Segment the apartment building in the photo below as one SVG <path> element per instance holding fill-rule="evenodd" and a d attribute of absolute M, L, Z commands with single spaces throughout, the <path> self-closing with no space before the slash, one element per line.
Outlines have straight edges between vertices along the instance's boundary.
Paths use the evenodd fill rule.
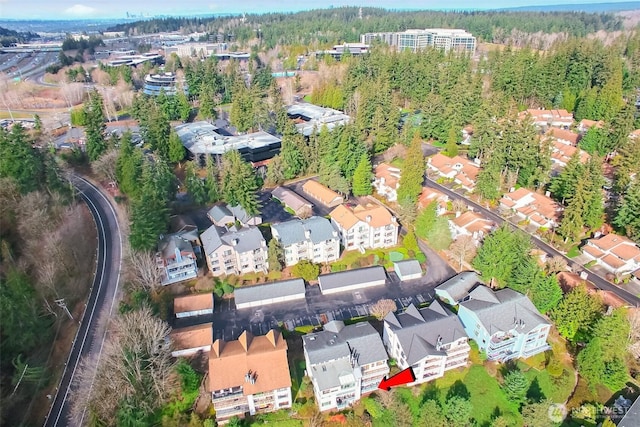
<path fill-rule="evenodd" d="M 552 324 L 540 314 L 528 297 L 508 288 L 495 291 L 485 286 L 475 272 L 465 272 L 455 276 L 437 287 L 435 291 L 437 296 L 448 303 L 458 307 L 458 316 L 468 337 L 475 340 L 480 350 L 486 353 L 488 359 L 502 362 L 521 357 L 526 358 L 547 350 L 551 347 L 546 342 Z"/>
<path fill-rule="evenodd" d="M 207 265 L 214 276 L 231 275 L 238 275 L 256 272 L 268 273 L 267 247 L 266 242 L 258 228 L 252 227 L 237 229 L 233 227 L 226 229 L 211 225 L 201 236 Z"/>
<path fill-rule="evenodd" d="M 456 315 L 444 307 L 437 299 L 427 307 L 419 310 L 412 304 L 407 307 L 404 312 L 396 314 L 390 312 L 384 320 L 383 342 L 390 356 L 396 360 L 400 369 L 412 368 L 415 376 L 415 382 L 408 384 L 413 385 L 430 381 L 443 376 L 446 371 L 466 366 L 468 360 L 470 349 L 464 327 Z"/>
<path fill-rule="evenodd" d="M 366 206 L 358 205 L 354 208 L 343 205 L 338 206 L 330 214 L 331 222 L 338 232 L 345 251 L 358 249 L 363 253 L 365 249 L 390 247 L 396 245 L 397 241 L 399 225 L 395 217 L 385 208 L 379 205 L 367 204 Z"/>
<path fill-rule="evenodd" d="M 233 416 L 243 417 L 247 412 L 251 415 L 275 411 L 292 406 L 291 380 L 287 355 L 288 346 L 281 334 L 271 329 L 265 336 L 254 336 L 245 330 L 236 341 L 217 340 L 213 343 L 209 356 L 209 386 L 218 424 L 224 424 Z"/>
<path fill-rule="evenodd" d="M 156 263 L 158 268 L 162 274 L 162 285 L 167 285 L 190 279 L 197 277 L 197 258 L 191 242 L 180 233 L 161 236 L 156 255 Z"/>
<path fill-rule="evenodd" d="M 308 260 L 315 263 L 325 263 L 332 262 L 338 259 L 340 255 L 340 241 L 338 233 L 327 219 L 320 217 L 314 216 L 307 219 L 298 219 L 271 225 L 271 230 L 273 238 L 275 238 L 284 250 L 285 262 L 286 266 L 291 266 L 296 264 L 302 260 Z"/>
<path fill-rule="evenodd" d="M 312 382 L 317 404 L 321 411 L 336 409 L 341 410 L 355 403 L 364 395 L 376 390 L 380 382 L 390 371 L 387 363 L 388 357 L 379 334 L 367 321 L 346 326 L 340 321 L 333 321 L 326 324 L 323 331 L 309 334 L 303 336 L 303 346 L 308 375 Z"/>

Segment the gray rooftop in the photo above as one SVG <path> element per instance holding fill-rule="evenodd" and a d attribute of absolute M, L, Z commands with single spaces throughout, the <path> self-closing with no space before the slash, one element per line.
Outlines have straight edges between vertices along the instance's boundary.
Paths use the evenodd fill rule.
<path fill-rule="evenodd" d="M 289 116 L 302 118 L 306 122 L 297 124 L 296 125 L 298 132 L 308 136 L 315 132 L 319 132 L 325 125 L 330 131 L 337 126 L 344 125 L 350 121 L 350 117 L 341 111 L 323 107 L 307 103 L 298 103 L 290 106 L 287 111 Z"/>
<path fill-rule="evenodd" d="M 235 252 L 242 253 L 252 251 L 261 247 L 266 244 L 263 236 L 257 227 L 253 227 L 243 228 L 236 231 L 233 229 L 228 231 L 223 228 L 213 225 L 201 234 L 201 240 L 206 254 L 210 254 L 224 244 L 234 247 Z"/>
<path fill-rule="evenodd" d="M 419 310 L 412 304 L 408 306 L 404 312 L 399 314 L 389 313 L 384 319 L 397 336 L 404 352 L 409 365 L 413 365 L 428 355 L 446 355 L 444 351 L 438 349 L 438 342 L 440 338 L 443 345 L 467 336 L 463 326 L 458 317 L 441 305 L 439 301 L 434 300 L 430 306 Z"/>
<path fill-rule="evenodd" d="M 421 274 L 423 273 L 420 264 L 417 260 L 414 259 L 410 260 L 406 260 L 394 262 L 394 270 L 402 275 L 406 275 Z"/>
<path fill-rule="evenodd" d="M 158 248 L 162 255 L 164 259 L 175 256 L 177 250 L 180 252 L 186 251 L 193 252 L 193 248 L 191 244 L 188 240 L 184 238 L 178 233 L 172 234 L 163 236 L 159 243 Z"/>
<path fill-rule="evenodd" d="M 479 286 L 469 294 L 469 299 L 460 303 L 461 306 L 475 313 L 487 331 L 491 334 L 501 331 L 506 332 L 515 329 L 521 333 L 527 333 L 539 326 L 550 324 L 538 311 L 528 297 L 513 290 L 506 288 L 494 291 L 484 286 Z"/>
<path fill-rule="evenodd" d="M 384 280 L 386 281 L 386 272 L 382 266 L 375 266 L 371 267 L 355 269 L 346 271 L 320 275 L 318 279 L 322 290 L 335 289 L 373 281 Z"/>
<path fill-rule="evenodd" d="M 456 275 L 443 283 L 437 286 L 436 290 L 446 291 L 457 303 L 466 297 L 471 289 L 480 283 L 482 283 L 476 272 L 471 271 L 467 271 Z"/>
<path fill-rule="evenodd" d="M 313 377 L 316 381 L 320 390 L 325 390 L 337 387 L 342 385 L 341 377 L 345 383 L 354 382 L 355 378 L 353 369 L 350 361 L 348 357 L 344 357 L 336 360 L 334 360 L 320 364 L 313 365 L 309 368 L 312 373 Z"/>
<path fill-rule="evenodd" d="M 337 238 L 337 234 L 335 230 L 328 219 L 321 217 L 314 216 L 304 220 L 296 219 L 276 224 L 272 224 L 272 228 L 276 230 L 279 236 L 282 246 L 287 246 L 306 241 L 305 232 L 309 231 L 311 241 L 315 244 L 328 240 Z"/>
<path fill-rule="evenodd" d="M 311 365 L 322 363 L 352 355 L 359 365 L 363 365 L 382 360 L 386 360 L 388 357 L 380 336 L 369 322 L 361 322 L 347 326 L 341 321 L 333 321 L 326 324 L 323 331 L 308 334 L 303 337 L 304 343 Z"/>
<path fill-rule="evenodd" d="M 242 253 L 249 252 L 267 245 L 262 234 L 257 227 L 249 227 L 247 228 L 242 228 L 237 231 L 230 231 L 221 236 L 222 241 L 231 246 L 234 246 L 235 251 Z"/>
<path fill-rule="evenodd" d="M 220 155 L 230 150 L 235 149 L 239 150 L 244 147 L 257 148 L 268 146 L 271 144 L 280 142 L 281 139 L 263 131 L 243 135 L 229 136 L 218 133 L 218 128 L 207 122 L 201 121 L 199 122 L 181 124 L 175 127 L 176 132 L 186 149 L 195 154 L 215 154 Z"/>
<path fill-rule="evenodd" d="M 303 279 L 294 279 L 292 280 L 280 281 L 259 285 L 239 288 L 235 289 L 234 294 L 236 304 L 242 304 L 260 301 L 266 298 L 275 298 L 298 294 L 305 294 L 305 287 Z"/>
<path fill-rule="evenodd" d="M 301 208 L 305 206 L 313 207 L 313 204 L 307 200 L 291 190 L 287 188 L 283 187 L 276 187 L 271 193 L 273 197 L 277 199 L 295 211 L 297 211 Z"/>
<path fill-rule="evenodd" d="M 208 211 L 208 215 L 216 222 L 221 222 L 225 217 L 229 217 L 229 216 L 233 217 L 233 215 L 226 205 L 215 205 Z"/>

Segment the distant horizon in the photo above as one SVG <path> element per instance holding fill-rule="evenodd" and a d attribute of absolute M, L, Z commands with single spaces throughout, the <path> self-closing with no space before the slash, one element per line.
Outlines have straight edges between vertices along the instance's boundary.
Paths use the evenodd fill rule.
<path fill-rule="evenodd" d="M 140 3 L 132 7 L 131 2 L 123 0 L 59 0 L 54 3 L 48 0 L 29 0 L 29 7 L 25 7 L 24 3 L 16 0 L 0 0 L 0 20 L 20 21 L 24 20 L 43 21 L 127 19 L 127 13 L 130 19 L 138 20 L 160 17 L 221 16 L 227 15 L 275 13 L 292 13 L 308 10 L 350 6 L 372 7 L 391 10 L 477 11 L 522 8 L 550 7 L 554 6 L 563 7 L 591 5 L 639 4 L 640 2 L 626 1 L 580 0 L 561 1 L 545 0 L 495 0 L 490 2 L 485 0 L 421 0 L 400 0 L 391 4 L 386 0 L 368 0 L 366 4 L 357 4 L 365 0 L 332 0 L 324 7 L 319 7 L 317 2 L 289 0 L 240 0 L 231 6 L 227 3 L 215 3 L 210 0 L 191 0 L 187 8 L 176 7 L 176 2 L 167 0 L 151 1 L 146 9 L 140 11 Z"/>

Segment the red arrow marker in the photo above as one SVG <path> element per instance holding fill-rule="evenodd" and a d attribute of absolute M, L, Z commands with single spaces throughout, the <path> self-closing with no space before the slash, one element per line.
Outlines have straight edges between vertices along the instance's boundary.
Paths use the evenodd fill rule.
<path fill-rule="evenodd" d="M 397 374 L 387 379 L 383 379 L 377 388 L 384 390 L 389 391 L 391 387 L 403 385 L 411 382 L 415 381 L 415 376 L 413 371 L 411 367 L 409 367 Z"/>

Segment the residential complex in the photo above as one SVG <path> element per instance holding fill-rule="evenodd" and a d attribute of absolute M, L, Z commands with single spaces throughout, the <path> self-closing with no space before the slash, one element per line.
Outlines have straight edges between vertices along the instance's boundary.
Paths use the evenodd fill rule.
<path fill-rule="evenodd" d="M 386 163 L 381 163 L 375 167 L 375 177 L 373 185 L 379 195 L 385 197 L 388 201 L 392 202 L 397 200 L 397 192 L 401 175 L 401 170 Z"/>
<path fill-rule="evenodd" d="M 192 245 L 190 241 L 183 237 L 181 233 L 177 233 L 163 236 L 160 240 L 156 257 L 156 263 L 162 274 L 162 285 L 167 285 L 197 277 L 198 270 L 197 265 L 197 258 Z"/>
<path fill-rule="evenodd" d="M 544 227 L 547 228 L 555 228 L 560 222 L 560 217 L 563 210 L 562 206 L 547 195 L 543 195 L 522 187 L 506 194 L 500 200 L 500 208 L 513 214 L 521 221 L 528 221 L 530 225 L 536 228 Z"/>
<path fill-rule="evenodd" d="M 323 331 L 309 334 L 303 336 L 303 346 L 307 372 L 312 382 L 317 404 L 320 410 L 343 409 L 359 400 L 361 396 L 377 389 L 380 382 L 390 371 L 387 363 L 388 357 L 378 333 L 367 321 L 347 326 L 343 322 L 333 321 L 326 324 Z"/>
<path fill-rule="evenodd" d="M 448 220 L 451 235 L 454 240 L 461 236 L 470 236 L 477 245 L 489 234 L 497 227 L 496 223 L 483 217 L 482 215 L 472 211 L 468 211 L 463 213 L 458 212 L 455 218 Z"/>
<path fill-rule="evenodd" d="M 201 236 L 205 256 L 208 267 L 214 276 L 231 275 L 239 275 L 247 273 L 259 272 L 268 273 L 267 247 L 266 242 L 258 228 L 252 227 L 237 229 L 233 227 L 226 229 L 211 225 Z"/>
<path fill-rule="evenodd" d="M 445 51 L 449 50 L 475 52 L 476 46 L 476 38 L 470 33 L 461 29 L 452 29 L 434 28 L 432 29 L 410 29 L 400 32 L 366 33 L 361 35 L 360 39 L 362 44 L 370 44 L 377 40 L 395 47 L 400 51 L 409 50 L 416 53 L 429 47 L 441 49 Z"/>
<path fill-rule="evenodd" d="M 212 314 L 214 309 L 214 300 L 212 292 L 205 294 L 199 294 L 176 297 L 174 300 L 174 313 L 177 318 L 185 318 Z"/>
<path fill-rule="evenodd" d="M 563 109 L 552 110 L 534 109 L 529 109 L 520 113 L 520 118 L 525 118 L 529 117 L 533 122 L 534 125 L 545 130 L 550 127 L 564 129 L 568 129 L 572 126 L 574 121 L 573 114 Z"/>
<path fill-rule="evenodd" d="M 443 376 L 446 371 L 467 365 L 470 348 L 465 330 L 458 317 L 447 309 L 439 301 L 434 301 L 427 307 L 419 310 L 412 304 L 407 307 L 404 312 L 396 314 L 390 313 L 385 317 L 383 337 L 384 344 L 390 356 L 395 359 L 400 369 L 412 368 L 415 376 L 415 381 L 412 385 L 430 381 Z"/>
<path fill-rule="evenodd" d="M 467 335 L 477 343 L 480 350 L 486 353 L 488 359 L 502 362 L 519 357 L 526 358 L 548 350 L 547 338 L 552 324 L 541 315 L 528 297 L 508 288 L 495 291 L 485 286 L 474 272 L 466 272 L 454 277 L 436 288 L 436 295 L 450 304 L 458 306 L 458 316 L 463 325 Z"/>
<path fill-rule="evenodd" d="M 224 423 L 234 416 L 243 416 L 247 413 L 252 414 L 269 412 L 291 407 L 292 402 L 291 387 L 291 380 L 287 355 L 287 343 L 280 333 L 271 329 L 265 336 L 254 336 L 245 330 L 236 341 L 225 341 L 218 339 L 213 343 L 209 357 L 209 388 L 218 423 Z"/>
<path fill-rule="evenodd" d="M 169 340 L 172 346 L 172 357 L 181 357 L 192 356 L 200 352 L 206 352 L 210 351 L 213 340 L 213 323 L 206 323 L 183 328 L 173 329 L 169 336 Z"/>
<path fill-rule="evenodd" d="M 302 260 L 308 260 L 315 263 L 323 263 L 332 262 L 338 259 L 340 254 L 340 241 L 338 236 L 338 232 L 334 229 L 329 220 L 321 217 L 314 216 L 307 219 L 298 219 L 271 225 L 272 236 L 276 239 L 283 249 L 286 266 L 291 266 L 296 264 Z"/>
<path fill-rule="evenodd" d="M 286 187 L 276 187 L 271 193 L 273 198 L 278 200 L 288 208 L 292 210 L 295 215 L 301 218 L 304 218 L 312 215 L 313 204 Z"/>
<path fill-rule="evenodd" d="M 369 204 L 365 206 L 357 205 L 354 209 L 344 205 L 337 206 L 330 214 L 331 221 L 339 234 L 345 251 L 352 250 L 359 250 L 363 253 L 365 249 L 384 248 L 397 245 L 398 230 L 399 226 L 397 220 L 387 209 L 380 205 L 375 205 Z"/>
<path fill-rule="evenodd" d="M 457 156 L 450 158 L 438 152 L 437 154 L 427 159 L 427 170 L 432 172 L 440 176 L 451 180 L 467 191 L 473 191 L 480 169 L 480 163 Z"/>
<path fill-rule="evenodd" d="M 583 255 L 595 262 L 611 273 L 616 274 L 622 274 L 631 273 L 640 269 L 640 247 L 634 242 L 626 237 L 612 233 L 587 240 L 587 242 L 582 248 Z"/>

